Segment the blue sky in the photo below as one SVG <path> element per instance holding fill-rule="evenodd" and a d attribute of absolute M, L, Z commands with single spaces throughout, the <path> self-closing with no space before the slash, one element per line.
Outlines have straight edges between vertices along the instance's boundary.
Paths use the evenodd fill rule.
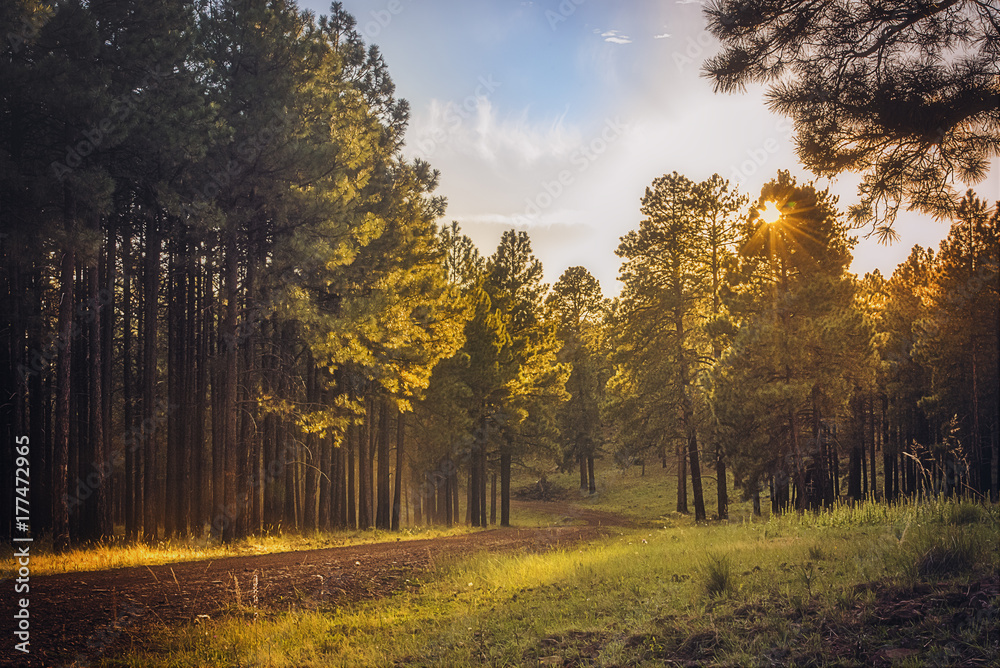
<path fill-rule="evenodd" d="M 766 111 L 759 88 L 740 95 L 717 95 L 700 73 L 701 62 L 719 47 L 706 31 L 698 0 L 535 0 L 343 0 L 344 7 L 356 17 L 361 35 L 381 48 L 400 96 L 410 101 L 412 113 L 405 154 L 426 159 L 442 173 L 439 193 L 450 200 L 446 220 L 457 220 L 485 254 L 491 253 L 504 229 L 527 229 L 550 283 L 571 265 L 584 265 L 601 281 L 606 293 L 617 294 L 618 258 L 613 254 L 621 236 L 639 224 L 639 198 L 653 178 L 675 170 L 697 181 L 717 172 L 754 198 L 778 169 L 788 169 L 803 181 L 812 177 L 795 160 L 789 122 Z M 855 252 L 854 272 L 878 268 L 887 276 L 914 244 L 935 245 L 947 232 L 947 224 L 903 213 L 896 225 L 902 240 L 888 248 L 863 238 Z M 842 208 L 856 201 L 857 178 L 848 174 L 834 183 L 817 181 L 840 196 Z M 1000 173 L 995 162 L 992 174 L 975 190 L 990 201 L 1000 198 Z M 301 4 L 320 13 L 328 12 L 329 4 L 310 0 Z"/>

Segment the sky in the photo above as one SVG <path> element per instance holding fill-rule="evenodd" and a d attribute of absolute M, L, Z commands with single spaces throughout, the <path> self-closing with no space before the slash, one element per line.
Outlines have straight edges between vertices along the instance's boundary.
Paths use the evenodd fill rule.
<path fill-rule="evenodd" d="M 445 222 L 456 220 L 486 256 L 493 252 L 503 231 L 513 228 L 527 230 L 550 284 L 569 266 L 583 265 L 600 281 L 606 295 L 617 295 L 619 258 L 614 254 L 621 236 L 640 224 L 640 197 L 655 177 L 676 171 L 698 182 L 717 172 L 755 200 L 762 185 L 786 168 L 802 182 L 815 179 L 800 166 L 794 154 L 791 122 L 766 110 L 761 87 L 736 95 L 716 94 L 701 73 L 702 62 L 720 49 L 706 29 L 699 0 L 342 0 L 366 42 L 380 46 L 399 95 L 410 103 L 412 113 L 403 155 L 425 159 L 442 174 L 437 193 L 449 199 Z M 949 224 L 902 211 L 895 226 L 901 240 L 884 247 L 859 229 L 852 270 L 860 275 L 877 268 L 887 277 L 915 244 L 934 247 L 947 233 Z M 834 182 L 816 178 L 817 185 L 839 196 L 842 210 L 857 201 L 858 175 L 846 174 Z M 991 202 L 1000 199 L 1000 161 L 995 160 L 988 178 L 974 187 L 979 196 Z M 327 14 L 328 3 L 304 0 L 301 6 Z"/>

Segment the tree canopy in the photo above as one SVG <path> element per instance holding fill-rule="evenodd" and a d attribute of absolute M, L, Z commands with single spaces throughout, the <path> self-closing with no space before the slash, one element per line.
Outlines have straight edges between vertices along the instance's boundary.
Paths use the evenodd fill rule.
<path fill-rule="evenodd" d="M 748 84 L 767 84 L 768 106 L 794 120 L 797 155 L 804 166 L 818 175 L 832 177 L 846 171 L 862 172 L 861 202 L 849 212 L 856 223 L 875 223 L 882 239 L 894 238 L 892 225 L 900 204 L 947 219 L 956 212 L 960 196 L 952 185 L 955 179 L 971 186 L 985 178 L 991 158 L 1000 153 L 1000 12 L 993 0 L 920 0 L 916 2 L 832 0 L 713 0 L 705 9 L 710 31 L 723 42 L 723 52 L 705 61 L 704 72 L 721 92 L 744 90 Z"/>

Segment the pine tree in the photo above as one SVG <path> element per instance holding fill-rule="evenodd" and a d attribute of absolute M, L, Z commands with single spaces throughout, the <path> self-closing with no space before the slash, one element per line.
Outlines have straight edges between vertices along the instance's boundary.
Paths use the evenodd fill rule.
<path fill-rule="evenodd" d="M 893 238 L 892 224 L 901 202 L 940 217 L 956 212 L 959 199 L 952 187 L 953 177 L 971 185 L 985 178 L 991 158 L 997 155 L 1000 100 L 996 88 L 999 44 L 996 7 L 977 0 L 899 3 L 888 0 L 874 0 L 862 3 L 838 0 L 818 4 L 803 0 L 715 0 L 705 8 L 709 30 L 723 42 L 724 50 L 704 63 L 705 74 L 715 82 L 716 89 L 729 93 L 755 83 L 769 84 L 767 99 L 770 108 L 793 119 L 798 156 L 802 164 L 819 176 L 834 176 L 845 171 L 862 171 L 861 203 L 850 212 L 857 222 L 876 221 L 881 238 Z"/>
<path fill-rule="evenodd" d="M 592 494 L 597 490 L 593 474 L 595 454 L 601 443 L 603 430 L 600 420 L 600 410 L 607 373 L 599 345 L 600 328 L 606 306 L 599 283 L 583 266 L 569 267 L 554 285 L 545 302 L 557 327 L 556 333 L 563 343 L 557 359 L 573 368 L 565 386 L 571 398 L 559 408 L 558 423 L 565 461 L 575 459 L 579 467 L 581 492 Z"/>

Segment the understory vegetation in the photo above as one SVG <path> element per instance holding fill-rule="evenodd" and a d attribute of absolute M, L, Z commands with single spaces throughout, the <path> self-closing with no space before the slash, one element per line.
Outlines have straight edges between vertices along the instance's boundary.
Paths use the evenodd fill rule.
<path fill-rule="evenodd" d="M 235 666 L 482 665 L 684 665 L 874 665 L 903 661 L 903 665 L 988 664 L 1000 657 L 996 627 L 1000 605 L 997 575 L 1000 560 L 994 548 L 1000 535 L 999 508 L 951 501 L 840 506 L 828 512 L 776 515 L 767 520 L 617 530 L 604 539 L 539 553 L 490 554 L 437 563 L 432 571 L 415 575 L 397 595 L 342 609 L 322 607 L 248 610 L 235 602 L 223 616 L 161 631 L 145 651 L 104 665 Z"/>

